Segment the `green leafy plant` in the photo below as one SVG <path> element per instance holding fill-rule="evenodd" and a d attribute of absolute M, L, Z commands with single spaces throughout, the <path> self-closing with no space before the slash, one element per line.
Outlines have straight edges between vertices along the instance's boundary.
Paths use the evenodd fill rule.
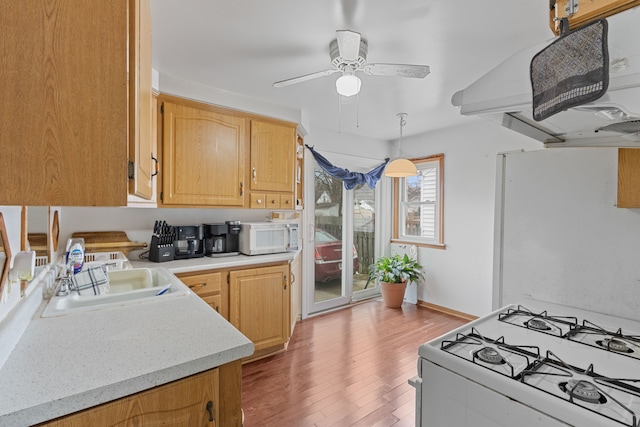
<path fill-rule="evenodd" d="M 369 266 L 369 278 L 373 280 L 377 280 L 388 283 L 398 283 L 414 281 L 424 277 L 423 267 L 415 260 L 411 259 L 406 253 L 403 256 L 399 255 L 378 258 L 375 263 Z"/>

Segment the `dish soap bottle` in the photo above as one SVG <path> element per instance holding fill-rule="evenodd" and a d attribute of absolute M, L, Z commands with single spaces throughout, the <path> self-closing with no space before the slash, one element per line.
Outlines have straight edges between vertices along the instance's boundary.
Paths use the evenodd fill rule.
<path fill-rule="evenodd" d="M 71 238 L 67 240 L 66 253 L 66 263 L 70 271 L 73 267 L 73 274 L 79 273 L 82 269 L 84 262 L 84 238 Z"/>

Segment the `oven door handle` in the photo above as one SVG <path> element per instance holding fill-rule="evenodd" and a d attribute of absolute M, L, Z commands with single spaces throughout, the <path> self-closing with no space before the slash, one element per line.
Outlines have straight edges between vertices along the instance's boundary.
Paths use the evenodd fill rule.
<path fill-rule="evenodd" d="M 416 401 L 415 408 L 415 427 L 422 427 L 422 418 L 421 414 L 422 400 L 422 377 L 416 376 L 408 380 L 409 385 L 415 388 L 416 392 L 415 403 Z"/>

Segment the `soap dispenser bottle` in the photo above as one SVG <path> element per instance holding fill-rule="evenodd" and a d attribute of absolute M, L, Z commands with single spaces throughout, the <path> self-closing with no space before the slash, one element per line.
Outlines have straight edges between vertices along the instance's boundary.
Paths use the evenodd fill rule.
<path fill-rule="evenodd" d="M 84 262 L 84 254 L 85 250 L 83 238 L 71 238 L 67 240 L 66 253 L 66 257 L 65 261 L 68 266 L 73 267 L 73 274 L 79 273 L 82 269 Z"/>

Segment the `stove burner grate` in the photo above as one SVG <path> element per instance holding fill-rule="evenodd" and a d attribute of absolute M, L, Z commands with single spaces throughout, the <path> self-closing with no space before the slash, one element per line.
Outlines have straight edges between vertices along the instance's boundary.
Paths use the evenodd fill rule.
<path fill-rule="evenodd" d="M 586 320 L 583 320 L 582 325 L 573 326 L 570 331 L 566 335 L 567 339 L 585 344 L 594 347 L 626 356 L 640 359 L 640 335 L 624 333 L 621 328 L 616 330 L 604 328 Z"/>
<path fill-rule="evenodd" d="M 537 313 L 519 304 L 516 309 L 511 308 L 504 312 L 498 314 L 498 320 L 535 331 L 544 333 L 560 337 L 564 337 L 578 322 L 577 318 L 572 316 L 564 316 L 548 315 L 547 310 Z"/>
<path fill-rule="evenodd" d="M 567 382 L 561 382 L 559 386 L 561 390 L 569 395 L 571 399 L 578 399 L 588 403 L 599 404 L 603 404 L 607 402 L 607 400 L 594 384 L 588 381 L 571 379 Z"/>

